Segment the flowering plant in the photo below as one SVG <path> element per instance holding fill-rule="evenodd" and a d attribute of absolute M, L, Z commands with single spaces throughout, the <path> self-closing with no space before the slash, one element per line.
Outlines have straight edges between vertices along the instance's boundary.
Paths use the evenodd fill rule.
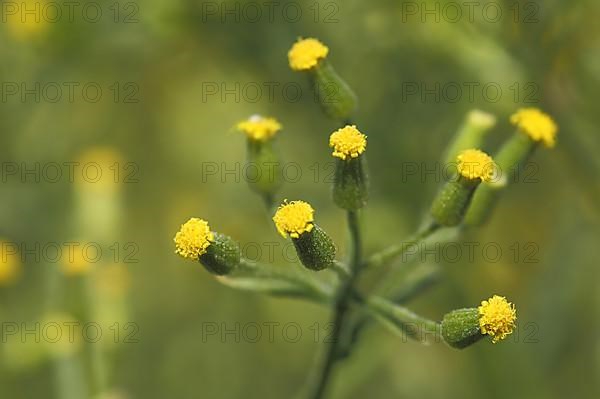
<path fill-rule="evenodd" d="M 278 233 L 292 242 L 301 263 L 309 271 L 304 273 L 288 268 L 258 264 L 240 256 L 239 246 L 231 237 L 212 231 L 207 221 L 193 217 L 183 224 L 175 236 L 176 253 L 187 259 L 198 261 L 222 283 L 234 288 L 280 296 L 292 296 L 330 306 L 332 310 L 333 334 L 316 380 L 311 385 L 313 398 L 321 398 L 325 393 L 334 365 L 347 356 L 357 342 L 361 330 L 372 319 L 395 332 L 425 342 L 432 336 L 440 338 L 451 347 L 464 348 L 488 336 L 496 343 L 506 338 L 515 329 L 516 307 L 503 296 L 493 295 L 476 307 L 452 310 L 436 321 L 418 315 L 402 305 L 408 296 L 413 297 L 425 291 L 428 274 L 401 287 L 404 294 L 402 301 L 375 288 L 370 292 L 363 292 L 357 288 L 359 279 L 368 271 L 390 264 L 410 247 L 425 240 L 443 239 L 444 234 L 454 236 L 464 230 L 483 224 L 490 214 L 495 202 L 510 180 L 501 171 L 512 171 L 530 157 L 539 145 L 554 146 L 557 127 L 549 116 L 536 109 L 520 109 L 509 119 L 518 128 L 493 157 L 480 150 L 485 136 L 495 124 L 495 116 L 479 111 L 472 111 L 446 151 L 444 161 L 455 165 L 453 172 L 443 184 L 421 226 L 410 239 L 366 256 L 362 249 L 361 213 L 368 201 L 367 138 L 352 121 L 357 105 L 356 97 L 350 88 L 337 74 L 327 59 L 329 48 L 316 39 L 299 39 L 288 52 L 290 68 L 307 75 L 325 114 L 342 125 L 329 135 L 329 143 L 336 165 L 332 194 L 333 202 L 346 213 L 351 246 L 346 260 L 338 260 L 334 241 L 316 221 L 315 209 L 303 200 L 283 201 L 277 207 L 276 197 L 282 186 L 281 170 L 276 168 L 275 172 L 258 174 L 265 177 L 252 182 L 251 188 L 262 196 L 268 208 L 274 210 L 273 221 Z M 277 133 L 283 128 L 275 118 L 256 116 L 237 124 L 237 129 L 247 136 L 247 160 L 259 168 L 280 164 L 280 156 L 276 148 Z M 326 270 L 334 271 L 336 277 L 335 284 L 319 279 L 316 274 Z"/>

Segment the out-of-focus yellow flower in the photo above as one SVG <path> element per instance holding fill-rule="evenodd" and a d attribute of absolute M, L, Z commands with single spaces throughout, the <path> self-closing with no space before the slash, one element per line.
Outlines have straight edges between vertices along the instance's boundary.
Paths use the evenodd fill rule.
<path fill-rule="evenodd" d="M 117 150 L 110 147 L 92 147 L 82 152 L 77 160 L 74 169 L 74 177 L 77 187 L 82 191 L 96 193 L 111 193 L 117 191 L 122 184 L 128 181 L 136 179 L 137 168 L 134 163 L 124 163 L 123 158 Z"/>
<path fill-rule="evenodd" d="M 187 222 L 182 225 L 179 231 L 175 235 L 174 240 L 176 247 L 175 252 L 185 258 L 197 261 L 201 255 L 205 254 L 209 245 L 214 241 L 214 236 L 208 224 L 205 220 L 197 218 L 190 218 Z"/>
<path fill-rule="evenodd" d="M 8 285 L 15 282 L 18 278 L 21 268 L 21 261 L 20 256 L 17 252 L 15 245 L 7 241 L 0 239 L 0 286 L 4 285 Z"/>
<path fill-rule="evenodd" d="M 333 148 L 333 156 L 345 160 L 349 158 L 356 158 L 365 151 L 367 143 L 367 136 L 363 134 L 353 125 L 348 125 L 340 129 L 339 129 L 330 135 L 329 146 Z"/>
<path fill-rule="evenodd" d="M 492 336 L 492 342 L 495 343 L 512 333 L 515 326 L 516 316 L 516 310 L 513 304 L 507 301 L 505 297 L 494 295 L 494 296 L 481 302 L 481 306 L 478 307 L 480 318 L 480 328 L 482 333 Z"/>
<path fill-rule="evenodd" d="M 298 238 L 302 233 L 311 231 L 314 226 L 314 210 L 311 205 L 303 201 L 293 201 L 288 203 L 284 202 L 277 210 L 273 218 L 275 224 L 278 231 L 283 237 L 287 238 L 288 235 L 293 238 Z"/>
<path fill-rule="evenodd" d="M 236 126 L 238 130 L 246 134 L 248 138 L 258 141 L 264 141 L 269 139 L 275 135 L 282 127 L 280 123 L 274 118 L 268 117 L 263 117 L 259 115 L 254 115 L 244 121 L 239 122 Z"/>
<path fill-rule="evenodd" d="M 76 248 L 71 251 L 69 247 L 64 251 L 68 254 L 62 261 L 61 265 L 61 269 L 65 275 L 70 276 L 74 276 L 83 275 L 89 272 L 92 268 L 93 264 L 87 259 L 85 257 L 82 250 L 80 248 Z"/>
<path fill-rule="evenodd" d="M 25 40 L 40 35 L 48 29 L 49 25 L 49 18 L 59 18 L 56 16 L 47 14 L 47 0 L 23 0 L 11 2 L 3 2 L 2 11 L 3 22 L 7 25 L 9 31 L 16 39 Z"/>
<path fill-rule="evenodd" d="M 315 67 L 321 59 L 325 59 L 329 51 L 328 47 L 318 40 L 313 38 L 307 38 L 305 39 L 299 39 L 288 52 L 288 58 L 290 67 L 294 70 L 299 71 L 309 70 Z"/>
<path fill-rule="evenodd" d="M 526 134 L 534 141 L 538 141 L 544 143 L 545 146 L 550 148 L 555 146 L 558 127 L 551 117 L 540 110 L 536 108 L 522 108 L 510 117 L 511 123 L 517 126 L 522 132 Z"/>

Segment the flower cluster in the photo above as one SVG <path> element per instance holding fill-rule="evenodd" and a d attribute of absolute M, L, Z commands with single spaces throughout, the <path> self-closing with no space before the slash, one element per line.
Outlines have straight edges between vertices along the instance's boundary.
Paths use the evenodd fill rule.
<path fill-rule="evenodd" d="M 240 257 L 238 244 L 232 239 L 218 232 L 212 233 L 206 221 L 194 217 L 185 223 L 175 237 L 176 253 L 185 258 L 197 260 L 210 272 L 219 276 L 218 280 L 231 287 L 257 292 L 297 297 L 332 305 L 335 336 L 331 339 L 335 346 L 346 336 L 356 337 L 366 322 L 362 319 L 372 316 L 386 326 L 420 340 L 419 333 L 409 326 L 423 325 L 428 333 L 441 333 L 446 343 L 453 348 L 465 348 L 489 336 L 494 344 L 506 338 L 515 329 L 516 307 L 501 296 L 495 295 L 481 302 L 480 306 L 453 310 L 445 314 L 440 322 L 424 318 L 388 299 L 372 293 L 359 292 L 357 282 L 364 273 L 381 265 L 390 263 L 405 251 L 406 244 L 393 245 L 368 257 L 363 256 L 361 224 L 362 209 L 367 205 L 369 184 L 366 155 L 367 137 L 351 121 L 357 102 L 352 90 L 335 72 L 330 62 L 325 62 L 329 49 L 317 39 L 310 38 L 297 41 L 288 52 L 289 65 L 293 70 L 307 72 L 324 113 L 342 126 L 329 135 L 329 146 L 336 161 L 332 185 L 332 200 L 346 214 L 351 247 L 347 261 L 336 260 L 337 250 L 333 240 L 315 221 L 315 209 L 306 201 L 275 201 L 281 184 L 277 179 L 257 181 L 249 186 L 264 199 L 278 233 L 293 244 L 300 263 L 311 272 L 335 270 L 337 277 L 335 286 L 316 279 L 312 273 L 304 274 L 278 267 L 272 268 Z M 471 111 L 445 152 L 443 159 L 457 164 L 456 172 L 442 184 L 422 225 L 410 240 L 419 243 L 432 238 L 437 230 L 453 228 L 456 234 L 481 222 L 493 207 L 495 195 L 507 185 L 495 184 L 496 172 L 513 168 L 531 156 L 540 142 L 549 147 L 554 146 L 557 127 L 550 117 L 537 109 L 525 108 L 516 112 L 510 119 L 519 129 L 505 141 L 493 158 L 478 148 L 485 148 L 484 136 L 496 125 L 496 116 L 480 111 Z M 247 135 L 247 160 L 259 168 L 281 162 L 273 137 L 282 129 L 275 118 L 256 115 L 237 124 L 237 129 Z M 419 293 L 428 286 L 424 281 L 407 282 L 406 291 Z M 346 312 L 351 313 L 351 304 L 361 307 L 362 315 L 354 314 L 356 320 L 345 319 Z M 334 101 L 327 99 L 322 87 L 336 87 Z M 328 360 L 335 363 L 339 348 L 334 347 Z"/>

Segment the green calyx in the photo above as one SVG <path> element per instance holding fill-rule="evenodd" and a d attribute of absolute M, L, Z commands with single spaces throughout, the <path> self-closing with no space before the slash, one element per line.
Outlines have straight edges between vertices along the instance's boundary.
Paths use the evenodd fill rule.
<path fill-rule="evenodd" d="M 442 329 L 442 336 L 446 343 L 450 346 L 458 349 L 462 349 L 475 343 L 484 337 L 480 330 L 478 309 L 474 308 L 468 308 L 455 310 L 445 315 L 441 323 Z"/>
<path fill-rule="evenodd" d="M 457 225 L 461 223 L 464 217 L 476 189 L 480 183 L 480 179 L 467 179 L 462 176 L 458 176 L 444 185 L 435 199 L 431 208 L 431 215 L 438 224 L 449 227 Z"/>
<path fill-rule="evenodd" d="M 248 184 L 251 189 L 261 195 L 272 198 L 283 184 L 283 166 L 280 157 L 275 148 L 274 143 L 274 139 L 268 139 L 263 141 L 248 139 L 247 144 L 247 161 L 245 177 Z"/>
<path fill-rule="evenodd" d="M 335 260 L 336 250 L 335 246 L 331 238 L 320 227 L 315 224 L 313 228 L 310 232 L 306 232 L 302 234 L 297 238 L 291 238 L 296 250 L 297 254 L 302 264 L 307 268 L 314 271 L 320 271 L 332 266 Z"/>
<path fill-rule="evenodd" d="M 351 117 L 357 107 L 357 97 L 345 81 L 336 73 L 331 64 L 324 60 L 314 68 L 310 70 L 312 82 L 316 98 L 326 115 L 331 118 L 340 121 L 346 121 Z"/>
<path fill-rule="evenodd" d="M 218 233 L 214 233 L 214 241 L 207 247 L 207 251 L 199 257 L 200 263 L 210 272 L 217 275 L 227 275 L 240 265 L 240 249 L 238 243 L 228 236 Z"/>
<path fill-rule="evenodd" d="M 363 155 L 355 158 L 350 158 L 346 160 L 338 159 L 336 165 L 333 188 L 333 199 L 337 206 L 343 209 L 350 210 L 358 210 L 366 205 L 368 198 L 368 173 L 366 167 L 366 160 Z"/>

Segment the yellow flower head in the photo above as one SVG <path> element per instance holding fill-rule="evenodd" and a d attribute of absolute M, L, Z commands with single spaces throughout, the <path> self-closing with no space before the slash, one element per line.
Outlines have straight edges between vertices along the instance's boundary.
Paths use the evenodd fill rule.
<path fill-rule="evenodd" d="M 66 248 L 66 252 L 68 255 L 64 261 L 61 265 L 61 269 L 65 275 L 70 276 L 84 275 L 89 272 L 92 268 L 93 264 L 84 256 L 84 252 L 80 249 L 76 249 L 73 251 L 69 251 L 70 248 Z"/>
<path fill-rule="evenodd" d="M 277 132 L 281 130 L 282 126 L 276 119 L 268 117 L 263 117 L 259 115 L 253 115 L 247 120 L 239 122 L 236 127 L 240 131 L 246 134 L 250 139 L 258 141 L 265 141 L 274 136 Z"/>
<path fill-rule="evenodd" d="M 459 174 L 468 179 L 480 179 L 487 182 L 491 181 L 494 175 L 495 168 L 495 164 L 492 158 L 482 151 L 475 149 L 467 149 L 460 153 L 457 158 L 458 163 L 457 167 Z"/>
<path fill-rule="evenodd" d="M 280 205 L 275 214 L 273 220 L 279 233 L 284 237 L 288 235 L 293 238 L 298 238 L 302 233 L 311 231 L 314 226 L 313 222 L 314 218 L 314 210 L 311 205 L 303 201 L 293 201 L 288 203 L 285 200 L 282 205 Z"/>
<path fill-rule="evenodd" d="M 510 117 L 510 122 L 518 127 L 521 131 L 529 136 L 532 140 L 543 142 L 545 146 L 550 148 L 555 146 L 556 136 L 558 129 L 556 123 L 552 120 L 550 116 L 535 108 L 522 108 Z"/>
<path fill-rule="evenodd" d="M 299 39 L 288 52 L 288 58 L 290 67 L 296 71 L 301 71 L 308 70 L 316 66 L 320 60 L 326 58 L 329 50 L 328 47 L 318 40 L 313 38 L 308 38 L 306 39 Z"/>
<path fill-rule="evenodd" d="M 185 258 L 196 260 L 205 253 L 208 247 L 214 239 L 214 236 L 210 229 L 208 224 L 205 220 L 197 218 L 190 218 L 186 223 L 182 225 L 180 229 L 175 235 L 174 240 L 176 247 L 175 252 Z"/>
<path fill-rule="evenodd" d="M 16 281 L 20 273 L 21 267 L 21 260 L 19 255 L 16 250 L 16 244 L 9 243 L 0 239 L 0 286 L 10 284 Z"/>
<path fill-rule="evenodd" d="M 353 125 L 348 125 L 330 134 L 329 146 L 333 148 L 333 156 L 344 160 L 348 158 L 356 158 L 365 151 L 367 142 L 367 136 L 363 134 Z"/>
<path fill-rule="evenodd" d="M 495 343 L 512 333 L 515 326 L 516 316 L 516 310 L 513 304 L 507 301 L 505 297 L 494 295 L 495 296 L 481 302 L 481 306 L 478 307 L 480 317 L 479 321 L 481 332 L 492 336 L 492 342 Z"/>

